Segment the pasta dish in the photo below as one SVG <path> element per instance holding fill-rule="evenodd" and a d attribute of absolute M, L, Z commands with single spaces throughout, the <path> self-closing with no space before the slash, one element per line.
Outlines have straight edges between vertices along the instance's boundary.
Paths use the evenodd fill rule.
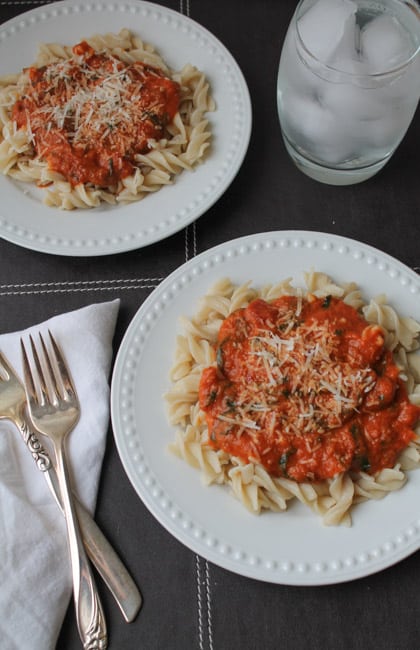
<path fill-rule="evenodd" d="M 0 79 L 0 170 L 18 180 L 36 182 L 38 186 L 46 189 L 45 203 L 67 209 L 78 207 L 92 207 L 104 201 L 110 203 L 137 200 L 171 182 L 174 176 L 184 169 L 190 169 L 202 159 L 210 143 L 210 132 L 203 114 L 214 108 L 204 76 L 190 64 L 179 73 L 171 72 L 155 50 L 123 29 L 119 34 L 94 37 L 80 42 L 71 48 L 54 44 L 44 45 L 36 62 L 20 74 Z"/>
<path fill-rule="evenodd" d="M 247 285 L 237 287 L 228 281 L 222 281 L 204 298 L 202 309 L 192 321 L 184 321 L 186 335 L 178 337 L 175 364 L 171 374 L 173 385 L 167 396 L 171 422 L 179 426 L 173 450 L 195 466 L 200 467 L 207 482 L 228 483 L 236 495 L 255 513 L 264 509 L 285 510 L 290 499 L 295 496 L 321 514 L 326 524 L 350 523 L 350 507 L 359 500 L 379 497 L 403 485 L 406 479 L 405 470 L 420 465 L 420 442 L 415 430 L 420 418 L 419 363 L 414 351 L 418 346 L 419 324 L 399 316 L 382 298 L 365 305 L 355 285 L 339 287 L 322 273 L 306 274 L 307 291 L 294 288 L 289 281 L 258 291 Z"/>

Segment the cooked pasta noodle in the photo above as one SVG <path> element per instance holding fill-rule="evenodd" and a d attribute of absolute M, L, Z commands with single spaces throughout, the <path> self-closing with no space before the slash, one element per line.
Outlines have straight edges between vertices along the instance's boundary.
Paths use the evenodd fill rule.
<path fill-rule="evenodd" d="M 205 114 L 216 109 L 208 81 L 203 73 L 188 62 L 179 72 L 172 71 L 151 44 L 146 43 L 127 29 L 123 29 L 118 33 L 91 36 L 76 47 L 84 44 L 96 54 L 106 57 L 116 66 L 145 65 L 152 75 L 156 69 L 179 88 L 179 101 L 173 119 L 165 123 L 164 130 L 157 138 L 149 137 L 146 151 L 132 152 L 130 160 L 130 170 L 118 176 L 111 159 L 109 177 L 113 174 L 115 180 L 108 183 L 85 179 L 79 182 L 66 174 L 62 169 L 52 166 L 51 155 L 47 160 L 42 149 L 32 131 L 30 119 L 26 110 L 26 123 L 18 128 L 14 111 L 30 85 L 30 73 L 26 68 L 21 74 L 9 75 L 0 78 L 0 172 L 18 181 L 32 183 L 44 189 L 43 201 L 46 205 L 68 210 L 76 208 L 92 208 L 103 203 L 128 203 L 142 199 L 148 194 L 174 182 L 175 176 L 186 170 L 190 171 L 205 159 L 211 143 L 211 129 Z M 36 60 L 30 70 L 41 70 L 45 66 L 65 66 L 67 62 L 76 60 L 78 52 L 69 46 L 56 43 L 40 44 Z M 75 106 L 68 104 L 64 106 L 61 128 L 65 125 Z M 91 136 L 104 143 L 115 126 L 106 124 L 108 131 Z M 125 89 L 110 89 L 110 84 L 105 84 L 114 102 L 116 96 L 121 97 Z M 151 113 L 155 104 L 142 114 L 157 126 L 157 118 Z M 46 130 L 55 129 L 59 119 L 53 112 Z M 77 91 L 75 101 L 76 123 L 79 97 L 86 102 L 84 91 Z M 90 120 L 93 114 L 99 113 L 91 99 L 92 107 L 84 125 Z M 66 75 L 65 68 L 53 67 L 52 70 L 65 70 L 57 74 Z M 75 140 L 68 139 L 74 153 Z"/>
<path fill-rule="evenodd" d="M 245 307 L 257 297 L 269 301 L 285 295 L 294 296 L 317 296 L 322 299 L 333 295 L 355 308 L 367 322 L 384 329 L 386 348 L 392 350 L 394 360 L 401 372 L 411 402 L 420 406 L 420 362 L 418 353 L 420 325 L 413 319 L 400 316 L 396 310 L 387 304 L 384 295 L 365 302 L 358 287 L 353 283 L 338 285 L 324 273 L 312 272 L 304 274 L 305 289 L 293 287 L 291 277 L 280 283 L 256 289 L 249 282 L 238 286 L 227 279 L 219 280 L 201 300 L 194 318 L 181 318 L 183 333 L 177 336 L 174 362 L 170 373 L 171 387 L 165 396 L 169 421 L 176 429 L 175 438 L 170 447 L 180 458 L 199 470 L 205 484 L 225 484 L 247 509 L 256 514 L 266 510 L 281 512 L 286 511 L 290 501 L 296 499 L 320 516 L 325 525 L 351 525 L 351 511 L 353 506 L 362 501 L 382 498 L 390 492 L 400 489 L 407 480 L 407 471 L 420 467 L 420 428 L 417 423 L 416 436 L 400 454 L 394 467 L 386 467 L 373 474 L 363 471 L 344 471 L 324 480 L 299 482 L 288 477 L 271 475 L 259 462 L 245 462 L 238 457 L 210 445 L 205 413 L 199 407 L 199 383 L 204 369 L 217 364 L 216 345 L 219 330 L 224 320 L 238 309 Z"/>

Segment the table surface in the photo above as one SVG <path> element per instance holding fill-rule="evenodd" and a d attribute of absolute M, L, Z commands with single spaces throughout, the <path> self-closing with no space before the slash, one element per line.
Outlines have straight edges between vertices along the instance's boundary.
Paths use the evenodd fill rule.
<path fill-rule="evenodd" d="M 292 0 L 227 0 L 223 3 L 209 0 L 169 0 L 159 3 L 185 14 L 211 31 L 233 54 L 244 74 L 252 98 L 253 127 L 249 148 L 241 169 L 223 196 L 198 220 L 166 240 L 135 251 L 101 257 L 60 257 L 27 250 L 0 238 L 0 323 L 2 332 L 17 330 L 53 315 L 105 299 L 121 298 L 121 307 L 115 339 L 116 351 L 134 314 L 153 288 L 183 262 L 219 243 L 240 236 L 264 231 L 302 229 L 343 235 L 373 245 L 417 270 L 420 266 L 419 237 L 419 172 L 420 116 L 418 111 L 401 146 L 381 173 L 365 183 L 347 187 L 334 187 L 316 183 L 299 172 L 288 158 L 281 137 L 276 107 L 275 84 L 282 41 L 296 3 Z M 122 467 L 110 427 L 99 491 L 96 519 L 129 568 L 142 591 L 145 603 L 137 619 L 129 625 L 124 623 L 108 591 L 98 583 L 109 623 L 110 648 L 155 650 L 272 649 L 282 646 L 290 650 L 301 648 L 347 650 L 359 648 L 414 649 L 420 647 L 419 551 L 394 566 L 374 575 L 343 584 L 318 587 L 299 587 L 269 584 L 233 574 L 208 562 L 180 544 L 154 519 L 135 492 Z M 57 646 L 61 650 L 80 649 L 72 604 L 70 605 Z M 0 2 L 0 22 L 45 3 L 20 1 Z"/>

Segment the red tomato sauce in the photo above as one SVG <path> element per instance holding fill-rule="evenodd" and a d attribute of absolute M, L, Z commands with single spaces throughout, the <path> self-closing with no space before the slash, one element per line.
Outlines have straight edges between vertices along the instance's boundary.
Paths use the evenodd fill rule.
<path fill-rule="evenodd" d="M 12 117 L 18 128 L 24 128 L 30 133 L 37 156 L 47 162 L 49 168 L 60 173 L 74 186 L 80 183 L 92 183 L 100 187 L 112 187 L 120 180 L 132 174 L 135 168 L 135 156 L 150 151 L 149 140 L 164 138 L 166 126 L 171 123 L 179 108 L 180 86 L 157 68 L 140 62 L 125 63 L 113 55 L 97 53 L 84 41 L 73 47 L 73 57 L 68 60 L 28 69 L 29 82 L 24 95 L 16 101 L 12 111 Z"/>
<path fill-rule="evenodd" d="M 237 310 L 225 319 L 220 329 L 216 348 L 217 366 L 206 368 L 202 374 L 199 387 L 199 404 L 205 415 L 208 428 L 208 444 L 243 460 L 260 463 L 274 476 L 284 476 L 300 482 L 325 480 L 345 471 L 364 471 L 372 474 L 383 468 L 394 466 L 399 454 L 415 436 L 413 428 L 420 417 L 420 409 L 411 403 L 390 352 L 385 349 L 383 331 L 379 326 L 371 325 L 352 307 L 333 297 L 302 299 L 298 297 L 284 296 L 270 303 L 257 299 L 246 308 Z"/>

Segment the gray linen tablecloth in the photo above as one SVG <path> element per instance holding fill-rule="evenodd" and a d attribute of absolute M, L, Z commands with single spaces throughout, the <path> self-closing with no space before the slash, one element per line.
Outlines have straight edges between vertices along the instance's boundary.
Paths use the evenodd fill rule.
<path fill-rule="evenodd" d="M 377 247 L 413 268 L 420 266 L 419 237 L 420 114 L 415 117 L 404 141 L 383 171 L 366 183 L 343 188 L 319 184 L 305 177 L 293 166 L 283 146 L 276 109 L 276 77 L 282 42 L 296 3 L 292 0 L 168 0 L 158 3 L 192 17 L 219 38 L 237 60 L 249 87 L 253 112 L 253 128 L 249 149 L 239 173 L 220 200 L 195 222 L 171 237 L 139 250 L 102 257 L 60 257 L 29 250 L 0 239 L 0 327 L 2 332 L 21 329 L 52 315 L 105 299 L 121 298 L 121 307 L 115 341 L 115 351 L 138 307 L 161 280 L 189 258 L 225 240 L 262 231 L 298 229 L 321 231 L 350 237 Z M 96 520 L 125 561 L 141 589 L 145 603 L 136 621 L 125 625 L 108 591 L 99 583 L 110 629 L 110 647 L 120 650 L 248 650 L 353 649 L 414 650 L 420 647 L 420 553 L 415 553 L 397 565 L 376 574 L 347 583 L 320 587 L 298 587 L 271 584 L 245 578 L 213 565 L 178 542 L 154 518 L 136 494 L 123 470 L 110 428 L 96 511 Z M 71 604 L 57 646 L 61 650 L 77 650 L 80 646 Z M 45 2 L 18 0 L 0 3 L 1 23 Z"/>

